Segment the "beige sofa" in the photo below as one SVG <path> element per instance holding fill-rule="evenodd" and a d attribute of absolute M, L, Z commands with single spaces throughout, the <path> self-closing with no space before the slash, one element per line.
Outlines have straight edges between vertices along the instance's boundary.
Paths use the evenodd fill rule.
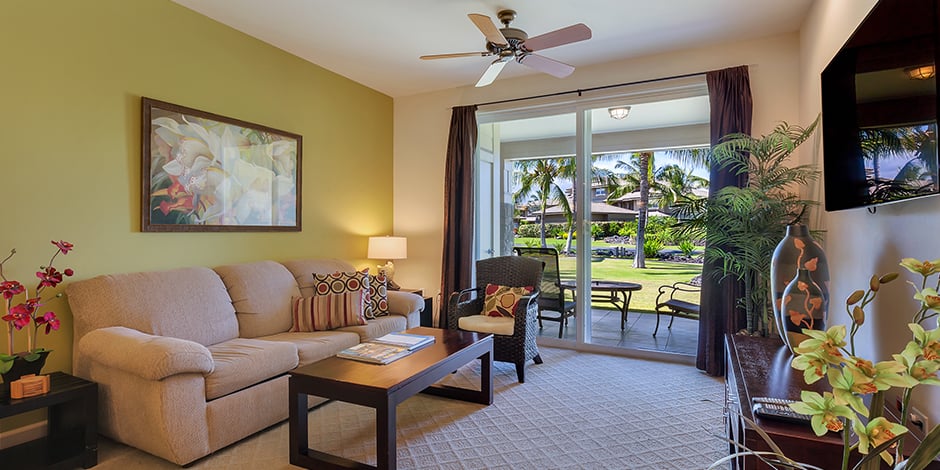
<path fill-rule="evenodd" d="M 74 319 L 73 374 L 99 383 L 99 433 L 183 466 L 289 417 L 287 371 L 333 355 L 364 340 L 418 325 L 424 300 L 415 294 L 391 291 L 388 296 L 390 315 L 368 320 L 368 324 L 327 331 L 292 333 L 291 297 L 312 294 L 313 274 L 354 270 L 350 264 L 337 260 L 298 260 L 281 263 L 269 261 L 209 268 L 194 267 L 166 271 L 105 275 L 68 284 L 67 293 Z"/>

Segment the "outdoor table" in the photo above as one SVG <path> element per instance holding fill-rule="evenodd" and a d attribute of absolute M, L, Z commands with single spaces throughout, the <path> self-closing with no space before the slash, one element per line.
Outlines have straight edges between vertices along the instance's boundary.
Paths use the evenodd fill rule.
<path fill-rule="evenodd" d="M 637 291 L 642 289 L 642 284 L 623 281 L 592 280 L 590 284 L 592 302 L 602 302 L 611 304 L 621 312 L 621 330 L 625 330 L 625 323 L 627 318 L 630 302 L 632 298 L 632 292 Z M 560 284 L 560 288 L 576 291 L 577 283 L 573 280 L 563 280 Z"/>

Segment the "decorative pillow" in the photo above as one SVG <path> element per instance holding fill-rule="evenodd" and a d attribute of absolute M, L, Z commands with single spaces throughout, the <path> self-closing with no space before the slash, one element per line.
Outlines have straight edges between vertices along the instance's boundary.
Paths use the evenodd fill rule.
<path fill-rule="evenodd" d="M 363 291 L 351 291 L 343 294 L 336 294 L 316 295 L 309 297 L 292 297 L 293 325 L 291 332 L 326 331 L 345 326 L 360 325 L 366 325 L 366 320 L 361 313 L 363 309 Z"/>
<path fill-rule="evenodd" d="M 368 274 L 369 284 L 369 291 L 366 297 L 367 302 L 365 316 L 367 319 L 371 319 L 382 316 L 387 316 L 389 313 L 388 307 L 387 286 L 387 276 L 383 271 L 376 275 Z M 368 273 L 368 267 L 361 272 Z"/>
<path fill-rule="evenodd" d="M 486 284 L 483 310 L 482 314 L 487 316 L 504 317 L 514 317 L 515 308 L 521 297 L 529 295 L 533 292 L 534 286 L 518 287 L 513 287 L 490 284 Z"/>
<path fill-rule="evenodd" d="M 329 275 L 313 274 L 314 282 L 314 295 L 310 297 L 292 299 L 292 307 L 293 321 L 292 332 L 305 331 L 323 331 L 345 326 L 366 324 L 365 314 L 366 294 L 369 290 L 368 278 L 367 274 L 358 272 L 346 273 L 337 272 Z"/>

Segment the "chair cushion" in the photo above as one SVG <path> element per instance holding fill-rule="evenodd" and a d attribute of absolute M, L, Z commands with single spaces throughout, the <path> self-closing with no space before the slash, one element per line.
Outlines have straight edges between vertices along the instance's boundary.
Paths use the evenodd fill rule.
<path fill-rule="evenodd" d="M 514 317 L 476 315 L 470 315 L 459 318 L 458 323 L 459 330 L 472 331 L 482 333 L 488 333 L 507 336 L 512 336 L 514 332 Z"/>
<path fill-rule="evenodd" d="M 485 290 L 485 296 L 482 314 L 486 316 L 505 317 L 514 317 L 516 306 L 521 298 L 530 294 L 534 291 L 534 286 L 518 287 L 514 287 L 491 284 L 487 284 Z"/>
<path fill-rule="evenodd" d="M 238 338 L 216 344 L 208 347 L 214 362 L 214 370 L 205 378 L 206 399 L 211 400 L 245 388 L 289 371 L 298 365 L 297 347 L 291 343 L 242 338 Z"/>

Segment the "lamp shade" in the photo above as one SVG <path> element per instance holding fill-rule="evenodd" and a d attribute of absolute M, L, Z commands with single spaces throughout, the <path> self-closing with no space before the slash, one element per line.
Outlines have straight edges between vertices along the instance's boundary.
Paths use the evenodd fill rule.
<path fill-rule="evenodd" d="M 378 237 L 370 237 L 369 240 L 367 257 L 370 259 L 383 259 L 388 260 L 399 259 L 403 259 L 407 258 L 407 240 L 405 237 L 383 236 Z"/>

